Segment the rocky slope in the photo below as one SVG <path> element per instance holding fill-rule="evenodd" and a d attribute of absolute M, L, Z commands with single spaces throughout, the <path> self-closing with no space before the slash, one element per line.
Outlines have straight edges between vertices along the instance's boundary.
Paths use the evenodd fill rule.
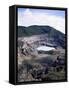
<path fill-rule="evenodd" d="M 19 82 L 30 81 L 39 81 L 54 80 L 61 80 L 65 79 L 65 35 L 52 27 L 48 26 L 38 26 L 34 25 L 34 26 L 25 27 L 21 26 L 18 26 L 18 80 Z M 40 53 L 38 53 L 36 49 L 36 48 L 40 46 L 47 46 L 54 47 L 55 49 L 54 51 L 46 52 L 47 53 L 40 51 Z"/>

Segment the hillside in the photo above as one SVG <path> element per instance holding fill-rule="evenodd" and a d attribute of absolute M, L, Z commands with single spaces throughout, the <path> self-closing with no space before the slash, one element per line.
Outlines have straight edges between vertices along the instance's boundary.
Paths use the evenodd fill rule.
<path fill-rule="evenodd" d="M 22 26 L 18 26 L 18 36 L 19 38 L 24 37 L 30 37 L 31 36 L 33 40 L 33 35 L 38 35 L 39 38 L 39 34 L 40 35 L 44 35 L 46 36 L 40 36 L 42 38 L 43 37 L 44 39 L 48 39 L 48 43 L 53 44 L 53 43 L 64 48 L 65 48 L 65 35 L 61 32 L 52 27 L 48 26 L 40 26 L 35 25 L 27 27 Z M 45 35 L 45 34 L 46 34 L 47 35 Z"/>
<path fill-rule="evenodd" d="M 18 37 L 29 36 L 33 35 L 46 34 L 44 33 L 51 35 L 49 36 L 59 37 L 60 35 L 64 36 L 64 34 L 52 27 L 48 26 L 42 26 L 35 25 L 27 27 L 22 26 L 18 26 Z M 55 36 L 55 34 L 56 34 L 56 35 Z"/>

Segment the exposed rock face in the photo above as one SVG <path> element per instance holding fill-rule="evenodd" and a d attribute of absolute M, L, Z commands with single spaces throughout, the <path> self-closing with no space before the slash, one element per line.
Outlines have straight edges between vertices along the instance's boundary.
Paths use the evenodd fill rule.
<path fill-rule="evenodd" d="M 21 55 L 22 54 L 26 56 L 31 55 L 32 56 L 36 56 L 37 54 L 37 52 L 33 45 L 30 45 L 32 44 L 24 41 L 23 40 L 23 44 L 24 45 L 20 46 Z"/>
<path fill-rule="evenodd" d="M 48 73 L 48 65 L 46 64 L 47 65 L 42 65 L 39 63 L 32 62 L 32 63 L 27 61 L 23 61 L 21 65 L 19 67 L 18 71 L 19 71 L 18 75 L 19 81 L 23 80 L 23 81 L 36 80 L 41 80 L 44 75 Z"/>
<path fill-rule="evenodd" d="M 49 57 L 39 59 L 35 60 L 34 59 L 31 61 L 27 61 L 29 60 L 22 61 L 22 62 L 18 67 L 18 80 L 19 82 L 23 81 L 21 82 L 26 81 L 38 81 L 51 80 L 55 80 L 55 79 L 59 80 L 60 79 L 61 81 L 61 77 L 63 80 L 65 78 L 64 74 L 65 76 L 64 72 L 65 68 L 64 70 L 65 61 L 64 63 L 65 60 L 61 59 L 64 57 L 59 57 L 55 59 L 54 58 L 56 57 L 52 56 L 54 57 L 49 56 Z"/>

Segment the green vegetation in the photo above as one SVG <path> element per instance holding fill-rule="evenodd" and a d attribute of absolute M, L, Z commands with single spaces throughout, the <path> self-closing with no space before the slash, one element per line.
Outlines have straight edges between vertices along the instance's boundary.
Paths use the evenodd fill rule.
<path fill-rule="evenodd" d="M 64 36 L 64 34 L 59 31 L 58 32 L 55 28 L 48 26 L 38 26 L 35 25 L 27 27 L 22 26 L 18 26 L 18 37 L 22 37 L 36 35 L 45 34 L 45 33 L 49 35 L 50 38 L 52 35 L 52 37 L 56 37 L 56 38 L 60 36 Z"/>

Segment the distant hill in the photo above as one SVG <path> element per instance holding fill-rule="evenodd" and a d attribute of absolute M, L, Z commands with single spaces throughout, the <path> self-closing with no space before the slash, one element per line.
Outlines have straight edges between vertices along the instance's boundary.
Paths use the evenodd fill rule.
<path fill-rule="evenodd" d="M 59 36 L 60 34 L 64 36 L 65 35 L 61 32 L 52 27 L 48 26 L 44 26 L 32 25 L 33 26 L 26 27 L 22 26 L 18 26 L 18 37 L 29 36 L 34 35 L 45 34 L 46 33 L 50 35 L 53 35 L 58 34 L 55 36 Z"/>
<path fill-rule="evenodd" d="M 64 49 L 65 45 L 65 34 L 64 34 L 61 32 L 52 27 L 48 26 L 42 26 L 34 25 L 26 27 L 22 26 L 18 26 L 18 37 L 24 37 L 28 36 L 26 37 L 34 35 L 47 34 L 49 36 L 44 38 L 50 38 L 54 41 L 52 42 L 56 42 L 57 45 L 58 43 L 58 45 L 63 47 Z M 51 44 L 51 41 L 50 42 Z"/>

